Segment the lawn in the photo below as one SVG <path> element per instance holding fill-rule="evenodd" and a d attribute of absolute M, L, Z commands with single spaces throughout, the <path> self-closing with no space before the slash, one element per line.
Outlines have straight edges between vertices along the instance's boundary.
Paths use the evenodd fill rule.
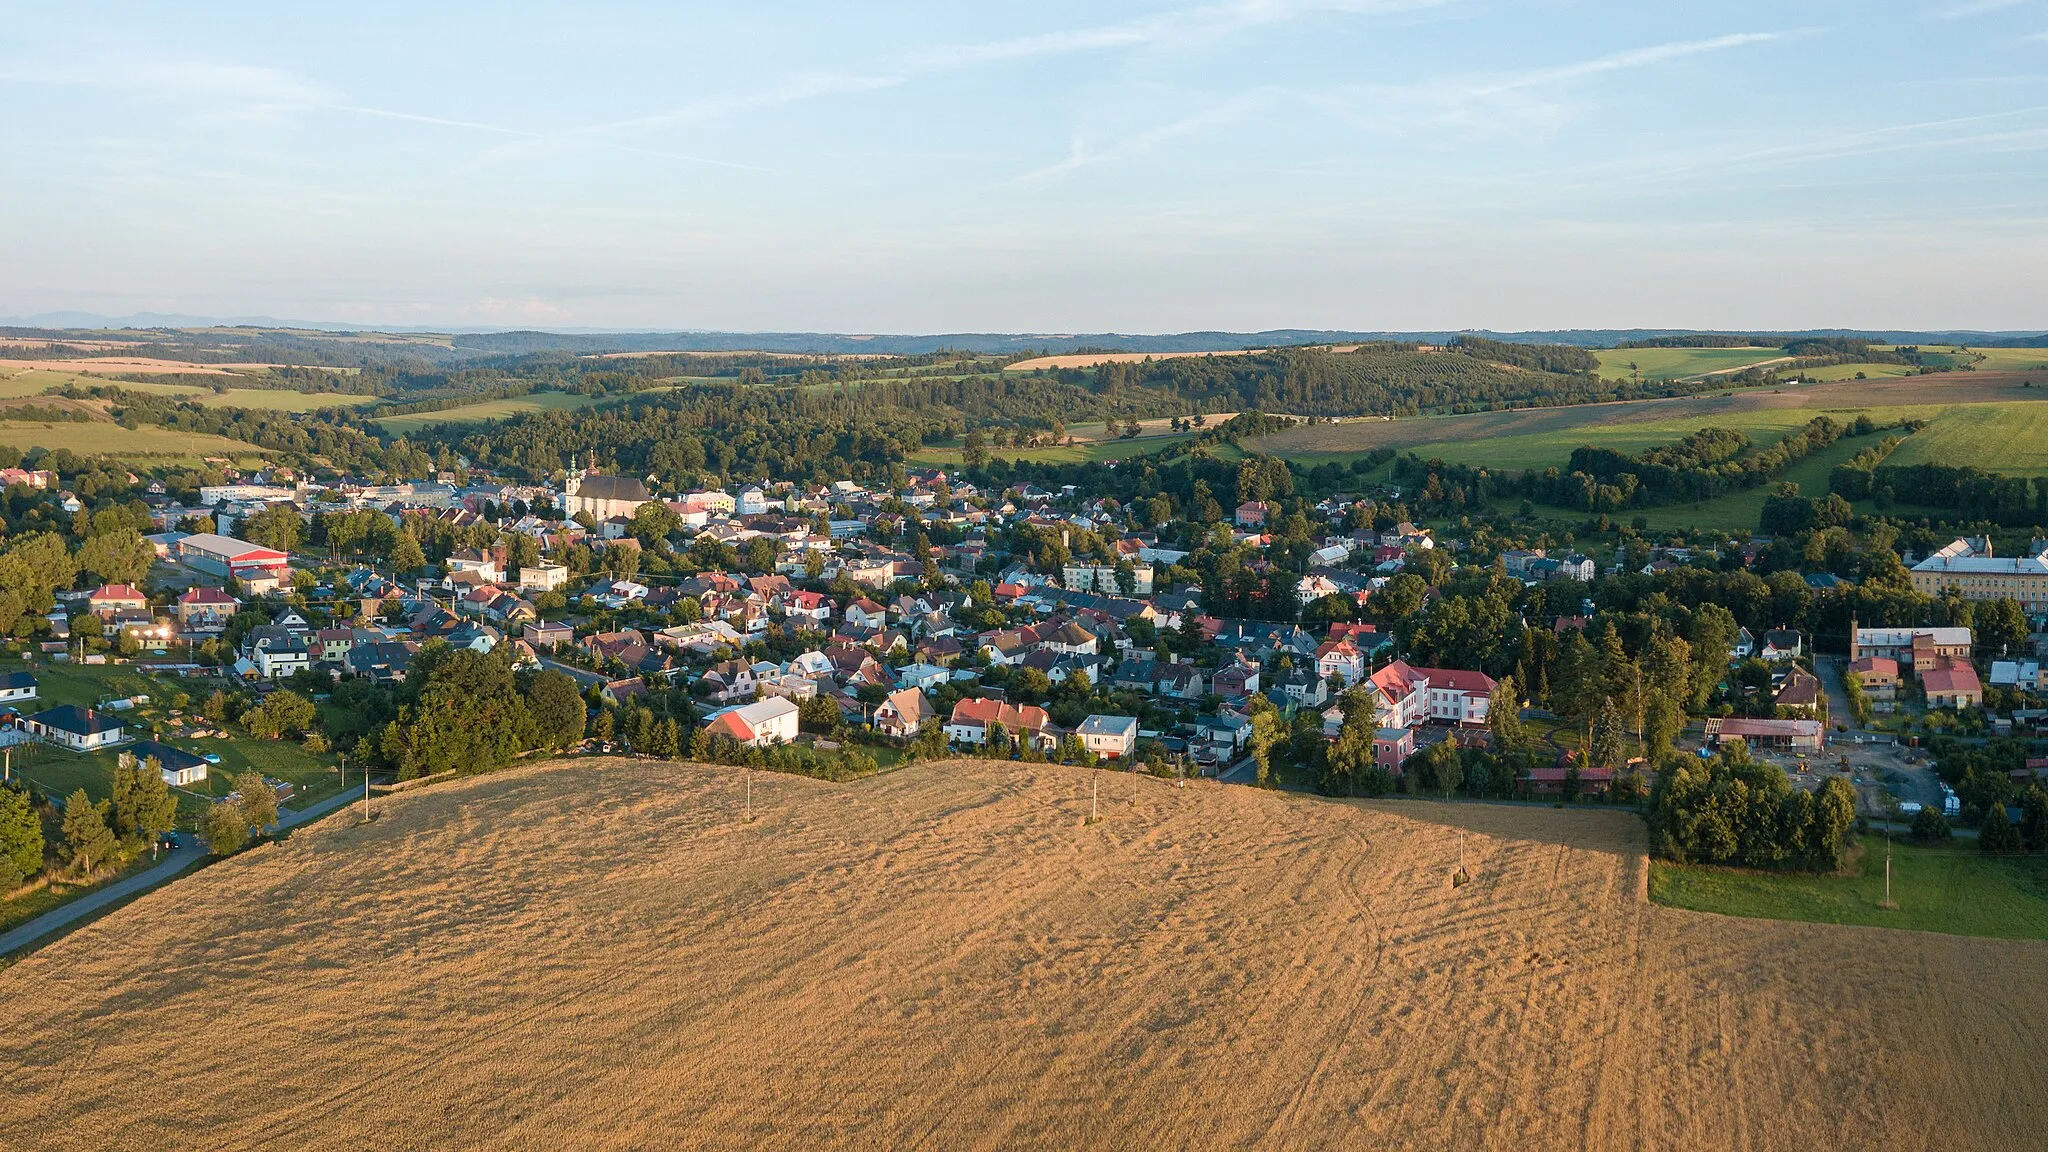
<path fill-rule="evenodd" d="M 1738 370 L 1767 361 L 1785 358 L 1781 348 L 1738 347 L 1734 348 L 1639 348 L 1595 350 L 1594 354 L 1600 361 L 1599 374 L 1604 378 L 1627 378 L 1639 371 L 1646 380 L 1670 380 Z"/>
<path fill-rule="evenodd" d="M 295 743 L 260 740 L 240 734 L 227 738 L 190 739 L 169 715 L 172 697 L 180 692 L 190 698 L 184 712 L 190 717 L 216 685 L 211 679 L 162 678 L 146 674 L 129 665 L 45 665 L 34 668 L 39 682 L 39 708 L 67 704 L 91 707 L 108 700 L 148 694 L 152 702 L 123 713 L 133 735 L 146 738 L 153 727 L 166 743 L 200 754 L 218 754 L 222 762 L 211 769 L 208 781 L 180 794 L 180 817 L 194 818 L 204 810 L 205 797 L 225 795 L 231 789 L 226 777 L 252 768 L 300 787 L 293 805 L 326 795 L 341 787 L 334 755 L 309 753 Z M 95 798 L 108 797 L 119 749 L 82 755 L 49 746 L 25 744 L 14 752 L 14 770 L 47 794 L 61 797 L 82 786 Z M 11 662 L 0 670 L 14 670 Z"/>
<path fill-rule="evenodd" d="M 126 459 L 173 458 L 193 460 L 207 456 L 250 459 L 268 455 L 265 450 L 248 443 L 210 434 L 176 430 L 150 425 L 131 429 L 107 422 L 42 422 L 0 421 L 0 443 L 26 451 L 31 448 L 66 449 L 81 455 L 102 455 Z"/>
<path fill-rule="evenodd" d="M 1892 891 L 1899 909 L 1883 910 L 1885 843 L 1880 836 L 1865 836 L 1855 875 L 1814 877 L 1806 874 L 1763 873 L 1652 862 L 1650 893 L 1656 903 L 1699 911 L 1755 918 L 1892 927 L 1959 935 L 2048 940 L 2048 862 L 2039 856 L 1989 858 L 1979 855 L 1973 842 L 1932 848 L 1894 842 Z"/>
<path fill-rule="evenodd" d="M 1681 531 L 1693 527 L 1737 531 L 1751 531 L 1757 529 L 1765 500 L 1783 482 L 1797 483 L 1803 496 L 1812 497 L 1826 494 L 1832 469 L 1877 442 L 1875 437 L 1848 437 L 1788 468 L 1778 479 L 1756 487 L 1697 504 L 1685 504 L 1626 511 L 1620 518 L 1630 520 L 1641 515 L 1653 531 Z"/>
<path fill-rule="evenodd" d="M 1192 436 L 1193 432 L 1175 432 L 1170 428 L 1171 418 L 1141 421 L 1142 434 L 1129 439 L 1108 438 L 1105 425 L 1100 422 L 1077 424 L 1067 428 L 1067 434 L 1076 443 L 1047 447 L 1022 449 L 1006 446 L 990 446 L 991 455 L 1002 459 L 1061 464 L 1118 460 L 1153 451 Z M 959 467 L 962 462 L 960 441 L 955 440 L 941 444 L 925 445 L 907 457 L 908 463 L 934 467 Z M 1204 418 L 1211 427 L 1227 419 L 1231 414 L 1220 414 Z"/>
<path fill-rule="evenodd" d="M 375 418 L 375 422 L 392 435 L 408 435 L 429 427 L 454 423 L 473 423 L 522 415 L 547 410 L 572 410 L 589 406 L 602 400 L 614 398 L 548 391 L 512 398 L 480 402 L 436 411 Z"/>

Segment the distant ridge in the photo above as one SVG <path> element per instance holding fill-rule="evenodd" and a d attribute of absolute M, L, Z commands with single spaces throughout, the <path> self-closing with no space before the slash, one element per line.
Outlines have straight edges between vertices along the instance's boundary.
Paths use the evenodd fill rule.
<path fill-rule="evenodd" d="M 1655 328 L 1496 331 L 1485 329 L 1416 331 L 1281 329 L 1250 332 L 1202 331 L 1161 334 L 1114 333 L 990 333 L 887 334 L 568 328 L 554 329 L 448 326 L 372 326 L 258 317 L 215 318 L 180 314 L 142 313 L 119 317 L 60 310 L 23 317 L 0 317 L 0 326 L 40 330 L 83 329 L 234 327 L 332 332 L 452 335 L 454 348 L 482 356 L 552 351 L 575 353 L 668 351 L 689 352 L 748 351 L 831 354 L 864 352 L 915 356 L 943 350 L 998 354 L 1104 351 L 1180 353 L 1383 340 L 1434 343 L 1468 335 L 1508 341 L 1608 348 L 1624 341 L 1691 334 L 1750 335 L 1778 342 L 1804 337 L 1859 337 L 1887 343 L 1969 344 L 1979 346 L 2048 346 L 2048 331 L 1896 330 L 1833 328 L 1777 331 Z"/>

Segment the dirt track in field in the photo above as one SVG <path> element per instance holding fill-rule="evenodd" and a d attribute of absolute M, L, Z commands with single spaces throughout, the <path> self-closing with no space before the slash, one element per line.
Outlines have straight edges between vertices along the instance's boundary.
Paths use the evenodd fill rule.
<path fill-rule="evenodd" d="M 2048 945 L 1709 917 L 1646 904 L 1640 822 L 1624 814 L 1501 807 L 1338 803 L 1210 783 L 1179 791 L 1153 779 L 1103 775 L 1104 820 L 1086 826 L 1089 778 L 1080 770 L 978 763 L 924 766 L 851 787 L 756 774 L 756 823 L 742 824 L 737 770 L 670 764 L 588 761 L 507 773 L 390 800 L 369 827 L 342 816 L 172 884 L 0 973 L 0 1144 L 10 1148 L 1001 1148 L 2010 1149 L 2040 1145 L 2048 1108 L 2038 1057 L 2048 1039 Z M 1449 886 L 1461 829 L 1474 884 Z"/>

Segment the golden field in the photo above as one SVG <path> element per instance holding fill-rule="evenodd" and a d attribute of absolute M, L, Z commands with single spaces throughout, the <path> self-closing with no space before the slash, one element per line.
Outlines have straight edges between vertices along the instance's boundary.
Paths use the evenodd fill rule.
<path fill-rule="evenodd" d="M 1102 775 L 1102 820 L 1090 826 L 1087 772 L 967 761 L 918 767 L 852 786 L 755 773 L 755 823 L 742 823 L 739 771 L 673 763 L 590 760 L 511 771 L 387 800 L 368 826 L 346 813 L 171 884 L 0 972 L 0 1145 L 13 1149 L 140 1147 L 399 1149 L 853 1148 L 2004 1149 L 2038 1146 L 2048 1123 L 2048 1086 L 2036 1059 L 2048 1040 L 2048 944 L 1712 917 L 1647 904 L 1641 822 L 1626 814 L 1491 806 L 1336 802 L 1238 787 Z M 1461 831 L 1473 884 L 1451 888 Z"/>

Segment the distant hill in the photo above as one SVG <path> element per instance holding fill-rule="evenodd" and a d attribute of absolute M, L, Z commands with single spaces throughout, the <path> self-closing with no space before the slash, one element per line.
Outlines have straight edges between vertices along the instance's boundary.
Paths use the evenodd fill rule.
<path fill-rule="evenodd" d="M 704 330 L 510 329 L 479 327 L 392 326 L 383 328 L 259 317 L 222 318 L 150 313 L 116 317 L 69 311 L 0 318 L 0 325 L 52 336 L 67 330 L 149 329 L 159 331 L 221 326 L 263 331 L 406 337 L 434 334 L 449 337 L 437 354 L 408 339 L 408 354 L 443 359 L 555 351 L 576 354 L 642 351 L 750 351 L 827 354 L 870 353 L 920 355 L 943 350 L 996 354 L 1104 352 L 1208 352 L 1297 345 L 1387 340 L 1435 344 L 1467 335 L 1518 343 L 1560 344 L 1594 348 L 1697 334 L 1733 335 L 1737 333 L 1685 328 L 1577 329 L 1501 332 L 1484 329 L 1420 331 L 1288 329 L 1239 332 L 1217 330 L 1159 334 L 962 332 L 926 334 L 872 334 L 817 332 L 743 332 Z M 2020 331 L 1811 329 L 1738 333 L 1778 344 L 1801 339 L 1851 337 L 1892 344 L 1967 344 L 1978 347 L 2048 347 L 2048 331 Z"/>

